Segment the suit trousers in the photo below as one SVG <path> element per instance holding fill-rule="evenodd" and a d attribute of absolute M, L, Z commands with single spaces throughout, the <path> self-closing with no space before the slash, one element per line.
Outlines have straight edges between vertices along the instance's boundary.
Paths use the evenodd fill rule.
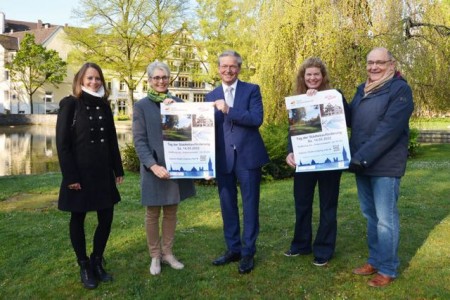
<path fill-rule="evenodd" d="M 161 206 L 147 206 L 146 209 L 145 222 L 146 228 L 147 242 L 150 255 L 153 258 L 158 258 L 164 255 L 171 255 L 173 246 L 177 219 L 176 215 L 177 213 L 178 204 L 173 205 Z M 163 211 L 162 224 L 162 238 L 160 235 L 159 223 L 161 209 Z M 161 244 L 161 238 L 162 240 L 162 247 Z"/>
<path fill-rule="evenodd" d="M 240 169 L 235 166 L 232 172 L 227 174 L 218 174 L 217 179 L 222 215 L 224 236 L 228 250 L 235 253 L 241 253 L 242 256 L 253 256 L 256 252 L 256 242 L 259 232 L 259 208 L 260 192 L 261 168 L 246 170 L 248 169 Z M 241 192 L 243 215 L 243 224 L 242 239 L 240 235 L 240 224 L 237 191 L 237 182 L 239 182 Z"/>
<path fill-rule="evenodd" d="M 295 173 L 294 178 L 294 194 L 296 218 L 294 236 L 291 245 L 291 251 L 306 254 L 313 251 L 315 257 L 327 260 L 331 258 L 334 253 L 336 241 L 337 229 L 337 213 L 340 179 L 343 171 L 321 171 L 317 172 L 307 172 Z M 313 203 L 315 187 L 318 182 L 320 205 L 320 216 L 318 229 L 314 242 L 311 248 L 312 236 L 312 221 Z"/>

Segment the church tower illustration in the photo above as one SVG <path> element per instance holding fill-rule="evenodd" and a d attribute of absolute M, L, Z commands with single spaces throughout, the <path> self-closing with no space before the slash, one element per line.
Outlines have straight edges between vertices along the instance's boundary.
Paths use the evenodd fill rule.
<path fill-rule="evenodd" d="M 349 160 L 347 154 L 346 149 L 345 151 L 345 147 L 343 147 L 342 156 L 343 154 L 343 161 L 348 161 Z"/>

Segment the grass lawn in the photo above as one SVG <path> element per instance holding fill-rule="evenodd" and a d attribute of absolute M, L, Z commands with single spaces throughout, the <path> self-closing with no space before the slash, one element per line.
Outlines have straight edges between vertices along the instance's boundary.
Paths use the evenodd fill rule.
<path fill-rule="evenodd" d="M 411 119 L 411 123 L 410 124 L 412 128 L 416 128 L 420 130 L 450 130 L 450 118 L 446 117 L 448 118 L 415 118 Z"/>
<path fill-rule="evenodd" d="M 368 278 L 352 275 L 352 269 L 364 263 L 367 253 L 364 219 L 360 213 L 353 174 L 343 174 L 338 215 L 338 234 L 336 254 L 327 267 L 312 266 L 312 255 L 287 258 L 282 254 L 289 246 L 293 234 L 294 210 L 291 179 L 264 183 L 261 189 L 260 220 L 261 230 L 257 245 L 256 269 L 248 275 L 238 275 L 236 263 L 221 267 L 212 266 L 211 261 L 224 251 L 221 216 L 216 188 L 212 186 L 197 186 L 198 195 L 181 203 L 174 252 L 186 267 L 182 270 L 173 270 L 164 265 L 160 276 L 151 276 L 148 269 L 150 263 L 144 229 L 144 208 L 140 205 L 139 178 L 137 174 L 127 173 L 125 182 L 120 188 L 122 200 L 116 209 L 112 232 L 105 254 L 107 262 L 106 269 L 114 274 L 114 282 L 100 285 L 96 290 L 85 290 L 79 281 L 79 271 L 68 235 L 68 214 L 57 210 L 56 205 L 60 174 L 50 174 L 35 176 L 0 177 L 0 299 L 450 299 L 450 145 L 422 145 L 421 157 L 409 161 L 407 173 L 402 182 L 399 204 L 401 221 L 400 257 L 401 261 L 400 276 L 391 286 L 381 289 L 369 288 L 366 283 Z M 89 213 L 86 222 L 89 252 L 93 229 L 96 223 L 95 214 Z M 318 205 L 315 200 L 314 226 L 317 221 Z"/>

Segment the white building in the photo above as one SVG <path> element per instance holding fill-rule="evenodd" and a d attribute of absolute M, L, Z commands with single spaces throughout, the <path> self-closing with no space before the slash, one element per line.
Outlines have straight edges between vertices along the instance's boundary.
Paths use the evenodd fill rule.
<path fill-rule="evenodd" d="M 36 23 L 23 21 L 7 20 L 3 12 L 0 12 L 0 114 L 29 114 L 31 110 L 29 97 L 19 82 L 12 81 L 6 68 L 6 64 L 12 60 L 19 49 L 20 42 L 26 33 L 34 34 L 36 43 L 43 45 L 48 49 L 56 50 L 61 58 L 66 61 L 69 53 L 75 47 L 66 40 L 65 26 L 56 25 L 45 23 L 40 20 Z M 200 73 L 206 73 L 202 60 L 202 56 L 193 45 L 192 38 L 188 33 L 184 32 L 174 46 L 166 62 L 170 66 L 172 74 L 170 89 L 171 93 L 185 100 L 195 102 L 202 102 L 205 96 L 213 87 L 207 83 L 195 79 Z M 78 67 L 68 65 L 68 73 L 63 82 L 56 87 L 50 84 L 46 84 L 36 91 L 33 97 L 33 110 L 34 114 L 56 113 L 59 101 L 64 97 L 71 94 L 73 76 Z M 127 88 L 124 82 L 120 82 L 115 75 L 104 69 L 108 88 L 111 92 L 110 97 L 115 113 L 127 113 L 126 101 L 128 94 Z M 138 100 L 146 95 L 149 86 L 145 76 L 134 92 L 133 99 Z"/>

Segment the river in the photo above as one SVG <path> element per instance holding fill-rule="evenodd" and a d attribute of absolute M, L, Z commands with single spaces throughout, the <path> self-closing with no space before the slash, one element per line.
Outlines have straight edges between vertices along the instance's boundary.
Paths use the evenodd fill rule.
<path fill-rule="evenodd" d="M 60 171 L 59 167 L 56 147 L 55 126 L 47 126 L 31 125 L 29 126 L 0 126 L 0 176 L 38 174 Z M 117 129 L 119 144 L 122 146 L 132 141 L 132 136 L 129 129 Z"/>

